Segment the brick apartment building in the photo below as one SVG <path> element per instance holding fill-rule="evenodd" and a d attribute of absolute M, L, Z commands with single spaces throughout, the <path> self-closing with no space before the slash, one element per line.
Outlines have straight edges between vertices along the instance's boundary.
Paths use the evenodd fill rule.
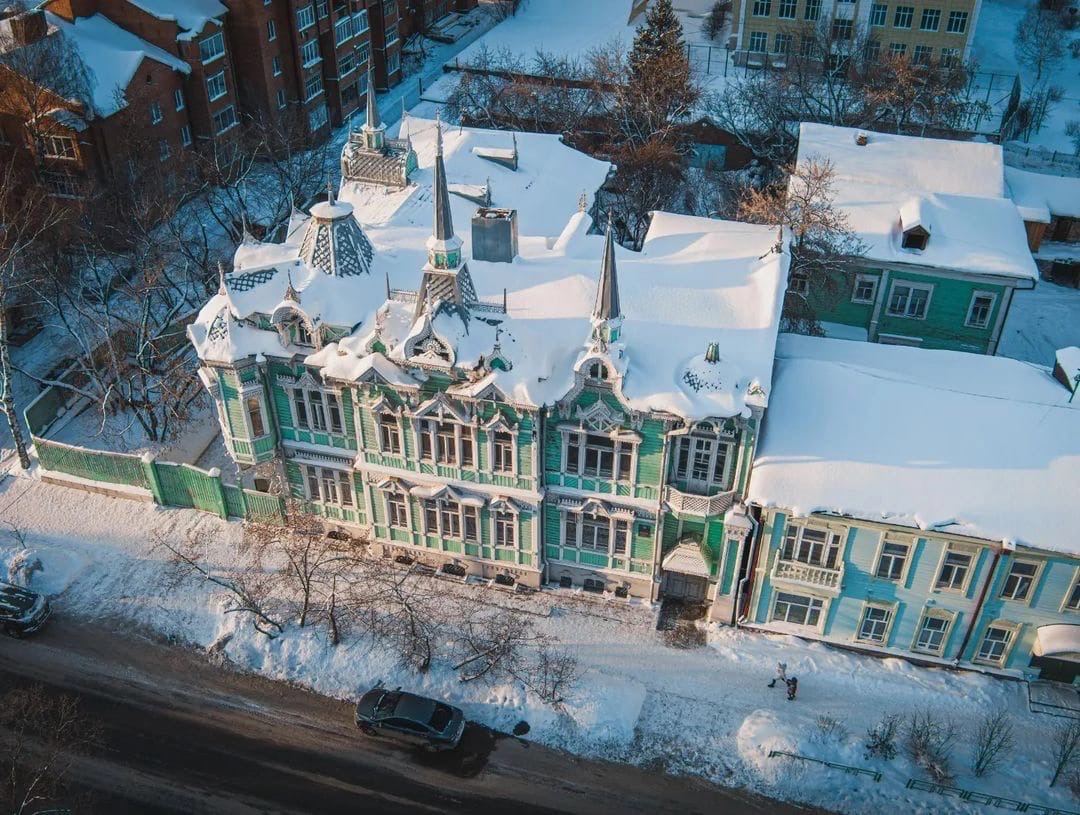
<path fill-rule="evenodd" d="M 91 98 L 82 103 L 58 98 L 43 140 L 40 114 L 27 111 L 9 94 L 0 92 L 0 149 L 24 149 L 45 167 L 45 180 L 56 195 L 81 196 L 91 180 L 108 177 L 126 164 L 133 140 L 151 147 L 165 165 L 177 152 L 221 137 L 248 115 L 301 123 L 306 135 L 318 142 L 364 107 L 370 61 L 378 90 L 392 87 L 402 80 L 402 47 L 404 40 L 450 12 L 472 9 L 478 0 L 46 0 L 38 8 L 0 21 L 8 35 L 2 38 L 7 47 L 25 47 L 43 38 L 63 34 L 73 43 L 95 79 Z M 28 135 L 27 119 L 34 116 L 33 137 Z"/>
<path fill-rule="evenodd" d="M 907 0 L 875 2 L 871 0 L 733 0 L 731 45 L 736 51 L 745 52 L 752 63 L 756 60 L 782 61 L 785 56 L 799 48 L 800 30 L 828 20 L 835 39 L 867 38 L 871 53 L 905 56 L 917 63 L 941 62 L 950 65 L 967 59 L 981 8 L 981 0 Z"/>

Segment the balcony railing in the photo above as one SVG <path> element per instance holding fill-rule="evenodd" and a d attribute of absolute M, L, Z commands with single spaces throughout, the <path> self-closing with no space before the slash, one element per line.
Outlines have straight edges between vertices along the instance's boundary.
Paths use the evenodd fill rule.
<path fill-rule="evenodd" d="M 664 499 L 672 512 L 701 516 L 716 516 L 725 512 L 735 503 L 736 495 L 733 491 L 721 493 L 711 496 L 703 496 L 682 492 L 672 487 L 665 487 Z"/>
<path fill-rule="evenodd" d="M 819 589 L 834 591 L 839 591 L 842 582 L 843 568 L 842 564 L 839 568 L 828 568 L 796 561 L 788 561 L 777 559 L 773 567 L 772 576 L 774 580 L 780 580 Z"/>

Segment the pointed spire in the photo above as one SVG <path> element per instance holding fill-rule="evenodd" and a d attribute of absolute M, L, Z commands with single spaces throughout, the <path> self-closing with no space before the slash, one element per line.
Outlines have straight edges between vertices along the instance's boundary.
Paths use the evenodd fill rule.
<path fill-rule="evenodd" d="M 712 364 L 716 364 L 719 360 L 719 344 L 716 342 L 708 342 L 707 349 L 705 355 L 705 362 Z"/>
<path fill-rule="evenodd" d="M 435 182 L 434 199 L 435 205 L 434 236 L 437 240 L 444 241 L 454 237 L 454 231 L 450 206 L 449 192 L 446 177 L 443 155 L 443 148 L 441 119 L 437 116 L 436 121 L 437 132 L 436 137 Z"/>
<path fill-rule="evenodd" d="M 618 288 L 613 232 L 610 212 L 609 212 L 598 292 L 593 314 L 594 318 L 601 320 L 613 320 L 621 317 Z"/>
<path fill-rule="evenodd" d="M 227 296 L 228 293 L 226 283 L 226 278 L 225 267 L 222 261 L 219 260 L 217 265 L 218 267 L 219 285 L 219 289 L 218 293 L 223 296 Z"/>
<path fill-rule="evenodd" d="M 288 273 L 288 283 L 284 298 L 297 303 L 301 302 L 299 294 L 294 287 L 290 270 Z"/>
<path fill-rule="evenodd" d="M 333 181 L 332 173 L 328 170 L 327 175 L 327 190 L 328 194 L 327 199 L 328 203 L 332 206 L 336 204 L 336 196 Z"/>
<path fill-rule="evenodd" d="M 373 61 L 369 64 L 366 101 L 366 122 L 364 126 L 366 130 L 374 130 L 380 128 L 381 124 L 375 98 L 375 85 Z"/>
<path fill-rule="evenodd" d="M 579 211 L 583 213 L 587 211 L 588 207 L 588 200 L 586 191 L 582 190 L 581 194 L 578 201 L 578 207 Z"/>

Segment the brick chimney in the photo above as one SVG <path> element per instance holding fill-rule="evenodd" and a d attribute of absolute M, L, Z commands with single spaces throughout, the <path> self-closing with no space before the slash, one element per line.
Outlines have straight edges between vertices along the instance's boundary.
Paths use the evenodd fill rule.
<path fill-rule="evenodd" d="M 39 8 L 16 15 L 10 19 L 9 24 L 14 44 L 18 46 L 26 46 L 41 40 L 47 34 L 47 26 L 43 11 Z"/>

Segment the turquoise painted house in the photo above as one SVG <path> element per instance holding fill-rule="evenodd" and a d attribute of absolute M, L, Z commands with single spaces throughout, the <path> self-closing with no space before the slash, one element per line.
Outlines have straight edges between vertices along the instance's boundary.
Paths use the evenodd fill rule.
<path fill-rule="evenodd" d="M 611 168 L 546 135 L 497 133 L 409 119 L 405 142 L 418 162 L 401 188 L 359 179 L 357 145 L 345 148 L 349 174 L 339 193 L 293 218 L 283 243 L 244 242 L 218 289 L 189 330 L 230 453 L 247 477 L 281 489 L 335 529 L 366 537 L 387 557 L 459 580 L 518 587 L 591 592 L 615 600 L 675 598 L 701 603 L 729 622 L 750 527 L 743 501 L 769 393 L 787 261 L 774 228 L 655 212 L 641 252 L 624 251 L 588 214 L 591 196 L 576 187 L 598 188 Z M 378 122 L 360 134 L 375 147 L 385 143 Z"/>
<path fill-rule="evenodd" d="M 789 291 L 809 299 L 829 336 L 934 349 L 946 349 L 995 354 L 1015 290 L 1033 288 L 1039 278 L 1023 220 L 1006 187 L 1002 149 L 999 145 L 884 134 L 803 122 L 800 128 L 798 162 L 828 163 L 832 170 L 830 194 L 834 206 L 863 247 L 851 275 L 838 275 L 829 287 L 793 275 Z"/>
<path fill-rule="evenodd" d="M 883 653 L 1070 682 L 1080 674 L 1080 548 L 1076 512 L 1080 502 L 1080 402 L 1072 391 L 1080 351 L 1061 352 L 1055 371 L 1008 359 L 781 335 L 773 394 L 748 493 L 760 521 L 752 562 L 752 590 L 745 599 L 747 624 Z"/>

